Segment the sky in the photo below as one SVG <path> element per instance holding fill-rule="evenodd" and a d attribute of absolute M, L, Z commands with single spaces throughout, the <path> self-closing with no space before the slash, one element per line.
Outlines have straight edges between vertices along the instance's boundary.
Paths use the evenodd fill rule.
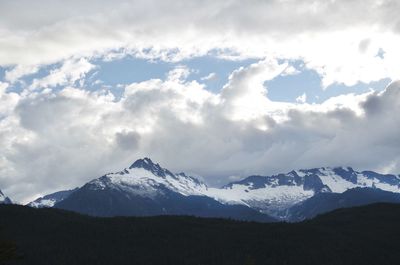
<path fill-rule="evenodd" d="M 226 0 L 123 0 L 110 1 L 98 0 L 77 1 L 47 0 L 2 0 L 0 4 L 0 189 L 15 201 L 24 203 L 51 192 L 77 187 L 92 179 L 127 167 L 138 158 L 148 157 L 175 172 L 184 171 L 202 179 L 211 186 L 220 186 L 232 180 L 255 174 L 268 175 L 297 169 L 327 166 L 350 166 L 360 170 L 374 170 L 384 173 L 400 174 L 400 81 L 400 48 L 400 2 L 395 0 Z"/>

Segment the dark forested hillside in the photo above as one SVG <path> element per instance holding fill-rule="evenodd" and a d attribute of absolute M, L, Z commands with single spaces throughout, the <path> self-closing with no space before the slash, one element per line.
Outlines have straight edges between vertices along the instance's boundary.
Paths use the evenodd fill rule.
<path fill-rule="evenodd" d="M 375 204 L 367 206 L 337 210 L 306 222 L 290 224 L 280 223 L 271 223 L 267 224 L 216 219 L 208 219 L 180 216 L 99 218 L 85 216 L 57 209 L 34 209 L 27 207 L 12 205 L 0 205 L 0 264 L 60 265 L 99 264 L 141 264 L 145 265 L 166 264 L 210 265 L 291 264 L 325 264 L 333 265 L 358 264 L 400 264 L 400 245 L 398 241 L 400 237 L 400 205 L 386 204 Z"/>
<path fill-rule="evenodd" d="M 392 203 L 400 203 L 400 194 L 372 188 L 356 188 L 348 190 L 343 193 L 320 193 L 290 208 L 286 212 L 286 220 L 296 222 L 312 218 L 318 215 L 335 210 L 335 209 L 352 207 L 366 205 L 379 202 Z"/>

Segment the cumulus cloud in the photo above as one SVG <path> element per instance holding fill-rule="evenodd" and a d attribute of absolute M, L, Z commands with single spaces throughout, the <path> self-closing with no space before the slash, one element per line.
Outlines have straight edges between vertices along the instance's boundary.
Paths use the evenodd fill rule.
<path fill-rule="evenodd" d="M 306 94 L 299 96 L 296 103 L 273 102 L 268 97 L 268 81 L 278 77 L 300 73 L 290 62 L 302 61 L 305 69 L 313 69 L 320 75 L 324 89 L 336 82 L 349 86 L 362 82 L 368 83 L 386 78 L 394 80 L 400 78 L 400 32 L 399 1 L 389 0 L 317 1 L 313 0 L 231 1 L 140 0 L 120 1 L 89 0 L 84 2 L 75 0 L 8 1 L 0 1 L 0 66 L 6 69 L 0 86 L 0 188 L 17 201 L 27 201 L 39 195 L 80 185 L 107 172 L 122 169 L 138 157 L 149 156 L 173 170 L 182 170 L 201 175 L 211 183 L 218 184 L 247 174 L 270 174 L 297 168 L 344 165 L 395 173 L 400 171 L 399 135 L 400 83 L 395 81 L 383 91 L 358 94 L 345 94 L 331 98 L 320 104 L 306 104 Z M 204 83 L 190 80 L 191 69 L 179 65 L 162 79 L 152 79 L 126 85 L 118 98 L 106 90 L 86 90 L 86 76 L 96 69 L 92 59 L 114 60 L 128 55 L 151 60 L 157 59 L 182 63 L 183 59 L 205 55 L 221 57 L 232 60 L 250 58 L 260 61 L 232 72 L 226 85 L 215 93 L 208 91 Z M 53 67 L 47 76 L 35 77 L 30 84 L 18 83 L 22 78 L 40 71 L 50 63 Z M 15 93 L 11 88 L 17 82 L 23 92 Z M 199 81 L 213 80 L 216 74 L 210 74 Z"/>
<path fill-rule="evenodd" d="M 91 64 L 87 59 L 83 58 L 79 59 L 69 59 L 64 61 L 61 67 L 53 70 L 51 70 L 50 74 L 42 78 L 38 79 L 34 79 L 29 88 L 33 90 L 39 88 L 46 88 L 59 86 L 74 85 L 78 81 L 82 81 L 79 86 L 83 86 L 83 79 L 87 73 L 94 69 L 95 65 Z"/>
<path fill-rule="evenodd" d="M 127 166 L 138 157 L 149 156 L 172 170 L 187 171 L 202 175 L 209 183 L 220 184 L 229 180 L 231 176 L 254 174 L 269 174 L 298 168 L 324 166 L 348 165 L 363 169 L 372 169 L 397 173 L 400 168 L 398 115 L 392 115 L 400 111 L 400 82 L 395 82 L 382 92 L 370 92 L 359 95 L 350 94 L 330 99 L 320 104 L 270 102 L 264 83 L 283 72 L 288 65 L 271 60 L 263 60 L 248 67 L 235 70 L 220 93 L 210 93 L 202 83 L 187 80 L 189 69 L 181 66 L 170 72 L 165 79 L 153 79 L 127 85 L 120 99 L 105 91 L 90 91 L 67 85 L 61 89 L 46 91 L 26 91 L 20 95 L 6 91 L 7 84 L 2 83 L 0 93 L 0 144 L 2 148 L 0 155 L 0 187 L 17 201 L 27 201 L 39 195 L 61 189 L 74 187 L 110 171 L 118 170 Z"/>
<path fill-rule="evenodd" d="M 35 65 L 17 65 L 12 69 L 5 72 L 5 80 L 11 83 L 15 83 L 17 81 L 22 77 L 28 75 L 36 73 L 39 69 L 39 67 Z"/>
<path fill-rule="evenodd" d="M 19 99 L 19 95 L 15 93 L 8 93 L 7 90 L 8 86 L 9 88 L 9 84 L 4 82 L 0 82 L 0 121 L 12 112 L 14 107 L 18 101 Z"/>
<path fill-rule="evenodd" d="M 305 92 L 304 93 L 296 98 L 296 102 L 303 103 L 305 103 L 307 99 L 307 96 Z"/>
<path fill-rule="evenodd" d="M 353 85 L 360 81 L 366 83 L 386 78 L 397 79 L 400 75 L 397 64 L 400 58 L 399 45 L 400 47 L 400 21 L 397 11 L 400 7 L 400 3 L 395 0 L 353 0 L 320 1 L 310 0 L 299 1 L 293 0 L 251 1 L 245 3 L 239 0 L 223 1 L 150 0 L 145 2 L 137 0 L 98 1 L 90 0 L 85 2 L 73 0 L 67 2 L 59 0 L 24 1 L 7 1 L 0 2 L 0 66 L 19 65 L 33 65 L 54 63 L 73 56 L 110 56 L 110 51 L 117 51 L 120 55 L 132 54 L 139 57 L 174 60 L 207 54 L 213 52 L 226 58 L 242 57 L 294 59 L 303 60 L 307 67 L 318 71 L 322 77 L 325 88 L 335 82 Z M 376 56 L 379 50 L 386 52 L 384 58 Z"/>
<path fill-rule="evenodd" d="M 232 119 L 239 120 L 245 120 L 256 119 L 260 117 L 260 115 L 265 114 L 266 109 L 275 108 L 270 100 L 266 97 L 267 91 L 264 86 L 264 83 L 280 75 L 287 67 L 287 63 L 280 64 L 276 61 L 270 60 L 265 60 L 251 65 L 247 68 L 241 68 L 233 72 L 229 78 L 229 80 L 222 90 L 220 95 L 227 115 Z"/>

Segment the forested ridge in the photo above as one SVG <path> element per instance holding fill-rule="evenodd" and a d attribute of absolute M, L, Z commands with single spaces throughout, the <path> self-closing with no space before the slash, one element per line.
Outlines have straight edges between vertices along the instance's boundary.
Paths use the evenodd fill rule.
<path fill-rule="evenodd" d="M 0 205 L 0 264 L 30 264 L 34 265 L 91 264 L 132 264 L 151 265 L 166 264 L 203 265 L 298 264 L 322 264 L 326 265 L 345 264 L 391 264 L 400 264 L 400 245 L 398 241 L 400 237 L 400 205 L 390 204 L 375 204 L 367 206 L 337 210 L 320 216 L 312 220 L 299 223 L 269 223 L 241 222 L 223 219 L 198 218 L 185 216 L 133 217 L 96 218 L 56 209 L 33 209 L 28 207 L 13 205 Z"/>

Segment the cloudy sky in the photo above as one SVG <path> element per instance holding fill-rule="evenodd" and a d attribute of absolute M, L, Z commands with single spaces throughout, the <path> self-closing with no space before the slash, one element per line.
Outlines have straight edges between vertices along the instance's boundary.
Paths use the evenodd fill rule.
<path fill-rule="evenodd" d="M 114 0 L 69 0 L 1 0 L 0 5 L 0 189 L 16 201 L 26 202 L 40 195 L 63 189 L 75 187 L 102 174 L 127 167 L 138 158 L 146 156 L 174 171 L 183 171 L 203 177 L 209 184 L 218 186 L 238 177 L 253 174 L 272 174 L 293 169 L 326 166 L 351 166 L 358 169 L 400 174 L 400 83 L 395 81 L 400 78 L 400 15 L 400 2 L 396 0 L 196 0 Z"/>

